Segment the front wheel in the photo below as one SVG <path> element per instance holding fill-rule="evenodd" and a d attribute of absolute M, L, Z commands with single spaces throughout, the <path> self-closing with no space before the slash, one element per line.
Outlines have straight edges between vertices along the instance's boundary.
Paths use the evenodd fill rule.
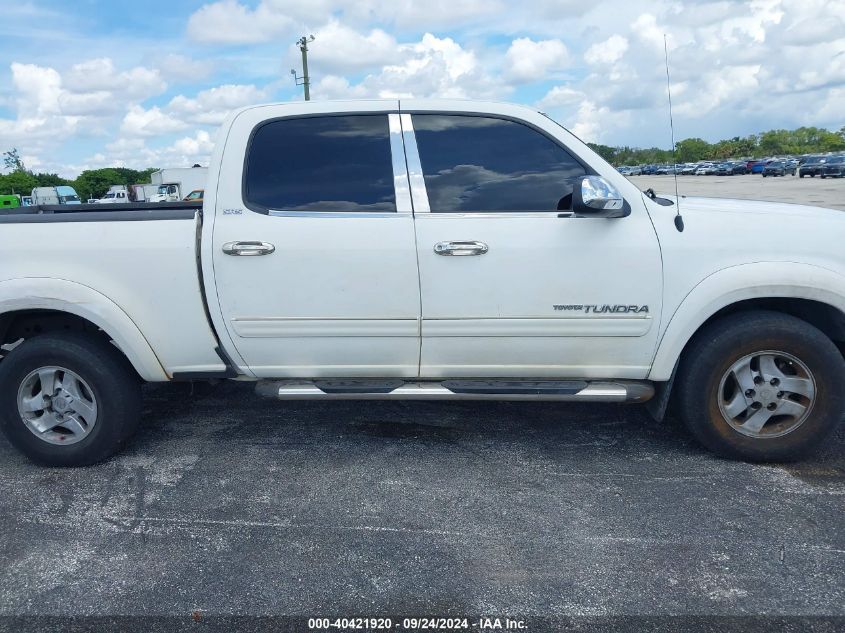
<path fill-rule="evenodd" d="M 113 345 L 96 337 L 74 333 L 40 335 L 24 341 L 7 354 L 0 364 L 0 427 L 12 444 L 34 461 L 52 466 L 80 466 L 102 461 L 116 452 L 137 428 L 141 405 L 140 380 L 129 363 Z"/>
<path fill-rule="evenodd" d="M 739 313 L 716 321 L 697 334 L 684 353 L 679 369 L 676 395 L 682 419 L 692 434 L 704 445 L 720 455 L 752 461 L 792 461 L 808 455 L 831 433 L 842 419 L 845 408 L 842 386 L 845 382 L 845 360 L 835 345 L 825 334 L 805 321 L 782 313 L 760 311 Z"/>

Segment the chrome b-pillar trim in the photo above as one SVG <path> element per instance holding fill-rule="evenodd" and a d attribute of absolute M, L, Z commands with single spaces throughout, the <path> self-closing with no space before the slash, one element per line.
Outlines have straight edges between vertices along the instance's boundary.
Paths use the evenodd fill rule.
<path fill-rule="evenodd" d="M 410 215 L 413 210 L 408 174 L 406 165 L 405 150 L 399 113 L 388 113 L 390 143 L 397 213 Z"/>
<path fill-rule="evenodd" d="M 404 143 L 413 209 L 415 214 L 430 213 L 429 199 L 428 197 L 413 126 L 411 114 L 400 114 L 402 132 Z"/>

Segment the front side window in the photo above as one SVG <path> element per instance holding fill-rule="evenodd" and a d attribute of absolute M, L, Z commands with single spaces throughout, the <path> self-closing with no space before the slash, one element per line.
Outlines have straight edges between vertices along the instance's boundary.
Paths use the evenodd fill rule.
<path fill-rule="evenodd" d="M 396 212 L 396 207 L 387 115 L 345 115 L 273 120 L 264 124 L 255 131 L 248 150 L 244 186 L 245 203 L 254 210 L 264 212 L 270 210 L 324 212 Z"/>
<path fill-rule="evenodd" d="M 412 119 L 431 211 L 436 212 L 474 212 L 551 211 L 571 209 L 573 191 L 585 174 L 583 166 L 553 140 L 528 126 L 509 120 L 490 117 L 461 115 L 415 114 Z"/>

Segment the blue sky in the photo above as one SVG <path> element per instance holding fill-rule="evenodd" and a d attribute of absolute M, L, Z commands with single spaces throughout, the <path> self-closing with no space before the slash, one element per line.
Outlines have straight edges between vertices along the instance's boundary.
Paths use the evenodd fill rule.
<path fill-rule="evenodd" d="M 845 123 L 845 0 L 597 0 L 538 0 L 519 2 L 500 0 L 201 0 L 166 2 L 0 0 L 5 35 L 0 40 L 0 148 L 17 146 L 30 167 L 72 176 L 84 169 L 110 165 L 175 166 L 207 161 L 217 127 L 228 110 L 248 103 L 301 99 L 301 89 L 294 86 L 288 70 L 300 64 L 294 41 L 305 32 L 318 36 L 311 48 L 312 94 L 314 99 L 386 96 L 433 96 L 498 99 L 523 103 L 541 108 L 584 139 L 614 145 L 669 146 L 662 34 L 669 36 L 677 138 L 700 136 L 712 140 L 774 128 L 816 125 L 839 130 Z"/>

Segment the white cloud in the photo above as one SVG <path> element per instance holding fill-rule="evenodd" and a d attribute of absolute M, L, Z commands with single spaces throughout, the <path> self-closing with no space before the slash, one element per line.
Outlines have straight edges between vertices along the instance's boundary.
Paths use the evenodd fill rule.
<path fill-rule="evenodd" d="M 508 88 L 497 81 L 485 71 L 474 52 L 465 49 L 451 38 L 439 38 L 427 32 L 418 43 L 399 45 L 398 56 L 402 63 L 384 65 L 379 72 L 368 75 L 356 85 L 337 75 L 324 76 L 316 83 L 312 92 L 316 98 L 369 97 L 393 98 L 400 97 L 422 97 L 481 98 L 497 96 L 507 93 Z"/>
<path fill-rule="evenodd" d="M 399 53 L 397 40 L 380 29 L 374 29 L 365 35 L 334 20 L 318 30 L 315 34 L 316 40 L 321 44 L 311 47 L 309 60 L 313 61 L 315 68 L 323 65 L 336 70 L 353 70 L 383 65 L 396 62 Z M 298 59 L 300 52 L 296 44 L 291 44 L 290 54 L 294 59 Z"/>
<path fill-rule="evenodd" d="M 247 105 L 259 103 L 267 99 L 266 92 L 253 85 L 235 85 L 229 84 L 202 91 L 194 99 L 179 95 L 173 98 L 166 107 L 167 112 L 171 115 L 192 123 L 207 125 L 219 125 L 231 110 Z"/>
<path fill-rule="evenodd" d="M 248 44 L 268 41 L 283 32 L 285 28 L 291 25 L 291 21 L 283 10 L 277 8 L 266 2 L 261 2 L 257 8 L 253 10 L 235 0 L 223 0 L 203 6 L 189 17 L 187 29 L 188 36 L 194 41 L 207 43 Z"/>
<path fill-rule="evenodd" d="M 550 74 L 555 74 L 569 65 L 570 61 L 569 51 L 564 43 L 559 39 L 535 41 L 529 38 L 518 38 L 512 42 L 506 54 L 505 65 L 505 74 L 516 82 L 528 82 L 548 78 Z"/>
<path fill-rule="evenodd" d="M 604 41 L 593 44 L 585 51 L 584 58 L 587 63 L 593 65 L 606 65 L 613 64 L 622 59 L 629 47 L 629 43 L 627 38 L 618 34 L 614 34 Z"/>
<path fill-rule="evenodd" d="M 123 72 L 117 71 L 111 58 L 97 58 L 73 65 L 64 77 L 64 87 L 70 92 L 78 94 L 108 92 L 120 100 L 143 100 L 163 92 L 168 87 L 157 68 L 147 68 L 139 66 Z"/>
<path fill-rule="evenodd" d="M 171 114 L 163 111 L 157 106 L 146 109 L 139 105 L 133 105 L 124 117 L 120 128 L 121 132 L 128 135 L 153 136 L 167 134 L 180 131 L 186 129 L 187 124 Z"/>

